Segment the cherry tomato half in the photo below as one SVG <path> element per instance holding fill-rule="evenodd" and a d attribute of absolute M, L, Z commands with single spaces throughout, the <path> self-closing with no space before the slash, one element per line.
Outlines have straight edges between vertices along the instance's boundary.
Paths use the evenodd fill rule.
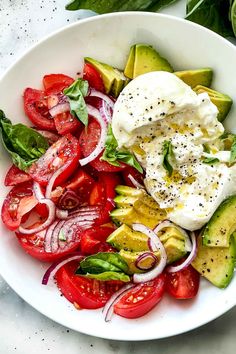
<path fill-rule="evenodd" d="M 136 286 L 128 291 L 114 306 L 114 312 L 119 315 L 126 318 L 137 318 L 143 316 L 158 304 L 162 298 L 164 293 L 165 287 L 165 276 L 166 275 L 162 274 L 153 280 Z"/>
<path fill-rule="evenodd" d="M 32 179 L 27 173 L 21 170 L 17 167 L 14 165 L 12 165 L 8 171 L 5 177 L 4 184 L 6 186 L 14 186 L 24 182 L 26 182 Z"/>
<path fill-rule="evenodd" d="M 83 71 L 83 79 L 88 81 L 89 85 L 90 86 L 95 89 L 99 91 L 104 92 L 104 86 L 102 78 L 100 74 L 91 64 L 85 63 Z"/>

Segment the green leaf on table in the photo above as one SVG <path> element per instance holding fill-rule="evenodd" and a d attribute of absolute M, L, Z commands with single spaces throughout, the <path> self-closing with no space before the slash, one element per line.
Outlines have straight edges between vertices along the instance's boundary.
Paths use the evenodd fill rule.
<path fill-rule="evenodd" d="M 130 281 L 130 277 L 126 274 L 122 272 L 117 273 L 119 272 L 106 271 L 98 274 L 88 274 L 90 273 L 85 274 L 85 276 L 92 279 L 96 279 L 101 281 L 118 280 L 125 282 L 129 282 Z"/>
<path fill-rule="evenodd" d="M 71 114 L 81 121 L 86 127 L 88 124 L 88 113 L 86 104 L 84 98 L 87 95 L 89 86 L 87 81 L 80 78 L 79 77 L 72 85 L 65 89 L 64 89 L 63 93 L 69 98 L 70 110 Z"/>
<path fill-rule="evenodd" d="M 230 0 L 187 0 L 186 11 L 186 19 L 195 22 L 212 30 L 225 37 L 233 36 L 232 27 L 228 17 L 230 4 Z"/>
<path fill-rule="evenodd" d="M 21 170 L 25 171 L 36 161 L 45 153 L 49 146 L 46 138 L 42 136 L 39 132 L 20 123 L 13 125 L 9 119 L 7 118 L 2 110 L 0 110 L 0 127 L 3 145 L 8 152 L 11 156 L 13 163 Z"/>
<path fill-rule="evenodd" d="M 101 159 L 102 160 L 106 161 L 112 165 L 116 166 L 120 166 L 120 162 L 126 163 L 127 164 L 133 167 L 139 171 L 141 173 L 143 172 L 142 168 L 133 154 L 126 150 L 118 150 L 118 145 L 117 141 L 114 136 L 111 125 L 109 125 L 108 128 L 107 136 L 105 145 L 105 149 Z"/>
<path fill-rule="evenodd" d="M 156 11 L 163 7 L 167 6 L 172 3 L 179 0 L 112 0 L 114 1 L 106 0 L 74 0 L 65 6 L 67 10 L 74 10 L 85 9 L 90 10 L 96 12 L 100 14 L 112 12 L 127 11 Z"/>

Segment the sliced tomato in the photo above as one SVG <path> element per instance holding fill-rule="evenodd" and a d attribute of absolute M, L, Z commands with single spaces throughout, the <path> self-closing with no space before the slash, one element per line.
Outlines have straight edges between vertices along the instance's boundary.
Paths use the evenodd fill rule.
<path fill-rule="evenodd" d="M 58 288 L 65 297 L 78 308 L 95 309 L 103 307 L 115 291 L 116 292 L 123 285 L 122 282 L 106 281 L 100 281 L 93 279 L 89 279 L 83 276 L 75 275 L 75 272 L 80 264 L 76 260 L 65 265 L 58 270 L 55 276 Z"/>
<path fill-rule="evenodd" d="M 45 75 L 43 78 L 43 84 L 45 91 L 47 95 L 56 94 L 62 91 L 67 87 L 71 85 L 74 81 L 74 79 L 66 75 L 62 74 L 48 74 L 50 75 Z"/>
<path fill-rule="evenodd" d="M 80 247 L 82 253 L 86 255 L 94 254 L 100 252 L 114 251 L 112 247 L 106 243 L 106 240 L 110 234 L 114 231 L 114 227 L 104 227 L 100 226 L 96 227 L 96 226 L 82 232 L 81 236 L 81 240 Z"/>
<path fill-rule="evenodd" d="M 35 210 L 41 217 L 46 218 L 47 218 L 48 214 L 48 206 L 47 208 L 46 204 L 39 203 L 35 206 Z"/>
<path fill-rule="evenodd" d="M 11 230 L 16 230 L 20 225 L 23 216 L 25 215 L 35 207 L 38 202 L 34 196 L 32 189 L 32 181 L 28 181 L 20 184 L 13 187 L 4 200 L 1 212 L 2 220 L 6 227 Z"/>
<path fill-rule="evenodd" d="M 32 179 L 27 173 L 21 170 L 17 167 L 14 165 L 12 165 L 8 171 L 5 177 L 4 185 L 7 186 L 14 186 L 21 183 L 28 181 Z"/>
<path fill-rule="evenodd" d="M 197 294 L 199 289 L 200 277 L 199 273 L 190 265 L 188 267 L 180 271 L 173 273 L 167 273 L 167 285 L 166 283 L 167 292 L 172 296 L 177 299 L 189 299 L 194 298 Z M 183 260 L 180 261 L 175 263 L 175 265 L 182 264 Z"/>
<path fill-rule="evenodd" d="M 137 318 L 142 316 L 146 314 L 158 304 L 162 298 L 165 290 L 165 276 L 166 275 L 162 274 L 152 281 L 140 284 L 133 288 L 128 291 L 114 306 L 114 312 L 119 315 L 126 318 Z"/>
<path fill-rule="evenodd" d="M 104 84 L 102 78 L 100 74 L 91 64 L 85 63 L 83 71 L 83 79 L 88 81 L 89 85 L 90 86 L 99 91 L 103 92 L 105 91 Z"/>
<path fill-rule="evenodd" d="M 130 166 L 127 165 L 125 169 L 122 171 L 122 175 L 126 185 L 132 187 L 136 187 L 131 181 L 129 177 L 130 174 L 137 182 L 138 182 L 142 185 L 143 185 L 143 181 L 144 177 L 143 174 L 142 174 L 134 168 Z"/>
<path fill-rule="evenodd" d="M 85 157 L 86 157 L 92 153 L 92 152 L 96 147 L 99 140 L 100 136 L 101 129 L 99 124 L 96 120 L 92 119 L 91 119 L 88 125 L 82 132 L 79 140 L 82 152 Z M 126 166 L 125 164 L 121 163 L 120 162 L 120 166 L 114 166 L 105 161 L 99 160 L 103 153 L 101 153 L 96 159 L 89 163 L 96 169 L 96 170 L 106 172 L 117 172 L 123 170 Z"/>
<path fill-rule="evenodd" d="M 99 175 L 98 180 L 95 184 L 90 194 L 90 200 L 89 198 L 90 205 L 100 205 L 102 206 L 100 214 L 100 218 L 95 222 L 99 225 L 110 221 L 110 213 L 114 208 L 114 204 L 113 199 L 116 195 L 115 188 L 117 185 L 121 183 L 121 179 L 118 174 L 112 173 L 100 172 Z"/>
<path fill-rule="evenodd" d="M 54 186 L 56 186 L 65 181 L 74 171 L 78 165 L 78 160 L 80 159 L 81 155 L 79 144 L 78 140 L 69 133 L 61 138 L 51 146 L 41 158 L 31 166 L 28 172 L 33 179 L 43 186 L 47 185 L 47 184 L 54 172 L 63 166 L 66 166 L 62 172 L 55 181 Z"/>
<path fill-rule="evenodd" d="M 75 117 L 69 112 L 66 112 L 59 114 L 54 117 L 54 120 L 57 132 L 61 135 L 64 135 L 68 133 L 72 133 L 78 130 L 83 127 L 82 123 L 80 123 L 78 119 Z"/>
<path fill-rule="evenodd" d="M 44 92 L 42 91 L 30 88 L 26 88 L 24 92 L 24 109 L 26 114 L 33 124 L 37 127 L 41 129 L 50 130 L 55 131 L 55 124 L 53 119 L 50 114 L 48 109 L 47 100 Z"/>
<path fill-rule="evenodd" d="M 17 238 L 21 246 L 27 254 L 34 258 L 44 262 L 52 262 L 61 258 L 73 252 L 78 248 L 80 244 L 81 234 L 81 230 L 78 229 L 73 237 L 74 241 L 69 243 L 70 244 L 65 244 L 64 248 L 60 248 L 55 252 L 45 252 L 45 240 L 46 230 L 30 235 L 27 235 L 17 232 L 16 233 Z M 42 222 L 37 222 L 30 227 L 32 228 L 37 227 Z"/>

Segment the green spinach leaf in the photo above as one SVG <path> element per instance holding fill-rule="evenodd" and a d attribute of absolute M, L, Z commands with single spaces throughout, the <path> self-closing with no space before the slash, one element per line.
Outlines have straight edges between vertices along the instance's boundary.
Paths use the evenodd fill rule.
<path fill-rule="evenodd" d="M 230 0 L 188 0 L 186 7 L 186 19 L 195 22 L 212 30 L 225 37 L 233 36 L 232 27 L 228 17 L 229 10 L 230 4 Z"/>
<path fill-rule="evenodd" d="M 91 10 L 100 14 L 111 12 L 126 11 L 156 11 L 163 7 L 167 6 L 172 3 L 178 0 L 111 0 L 74 0 L 65 6 L 67 10 L 73 10 L 86 9 Z"/>
<path fill-rule="evenodd" d="M 7 118 L 2 110 L 0 110 L 0 128 L 2 137 L 2 141 L 5 148 L 11 156 L 13 163 L 20 169 L 24 171 L 30 167 L 32 163 L 38 160 L 46 151 L 49 145 L 47 140 L 39 133 L 33 129 L 26 126 L 20 123 L 13 125 L 9 119 Z"/>
<path fill-rule="evenodd" d="M 86 257 L 83 261 L 81 261 L 79 269 L 76 272 L 76 274 L 90 273 L 91 274 L 97 274 L 109 271 L 114 272 L 122 272 L 126 273 L 128 270 L 128 265 L 118 253 L 102 252 L 97 254 Z"/>
<path fill-rule="evenodd" d="M 133 154 L 128 151 L 122 150 L 123 151 L 117 150 L 118 146 L 118 144 L 113 134 L 111 125 L 108 126 L 108 131 L 105 145 L 105 149 L 101 159 L 102 160 L 106 161 L 112 165 L 116 166 L 120 166 L 120 165 L 119 161 L 127 164 L 133 167 L 139 171 L 141 173 L 143 172 L 142 168 Z"/>
<path fill-rule="evenodd" d="M 171 141 L 164 141 L 163 146 L 163 166 L 167 171 L 169 176 L 171 176 L 173 172 L 173 168 L 171 164 L 172 160 L 174 159 L 174 155 L 172 147 Z"/>
<path fill-rule="evenodd" d="M 96 279 L 102 281 L 115 280 L 119 280 L 124 282 L 128 282 L 130 281 L 130 277 L 124 273 L 120 272 L 119 273 L 117 272 L 108 271 L 97 274 L 88 274 L 90 273 L 85 274 L 85 276 L 92 279 Z"/>
<path fill-rule="evenodd" d="M 71 114 L 76 117 L 86 126 L 88 125 L 88 116 L 87 107 L 84 98 L 87 95 L 89 86 L 87 81 L 80 78 L 62 92 L 69 98 L 70 110 Z"/>

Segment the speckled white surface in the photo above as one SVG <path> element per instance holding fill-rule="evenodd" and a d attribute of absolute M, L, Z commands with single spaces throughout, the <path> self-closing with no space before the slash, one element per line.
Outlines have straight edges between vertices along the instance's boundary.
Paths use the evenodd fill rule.
<path fill-rule="evenodd" d="M 199 329 L 186 334 L 168 339 L 156 341 L 135 343 L 108 341 L 87 336 L 74 332 L 55 323 L 34 310 L 14 293 L 0 276 L 0 354 L 9 354 L 13 353 L 28 354 L 55 353 L 59 354 L 96 353 L 106 354 L 115 353 L 120 354 L 129 353 L 146 354 L 162 353 L 167 354 L 171 353 L 180 354 L 198 354 L 206 352 L 210 354 L 230 354 L 235 352 L 235 336 L 236 312 L 235 308 L 219 319 Z M 44 36 L 59 28 L 89 14 L 85 12 L 68 12 L 63 9 L 68 0 L 0 0 L 0 75 L 28 48 Z M 181 0 L 178 4 L 162 11 L 179 16 L 184 16 L 184 4 L 185 0 Z"/>

